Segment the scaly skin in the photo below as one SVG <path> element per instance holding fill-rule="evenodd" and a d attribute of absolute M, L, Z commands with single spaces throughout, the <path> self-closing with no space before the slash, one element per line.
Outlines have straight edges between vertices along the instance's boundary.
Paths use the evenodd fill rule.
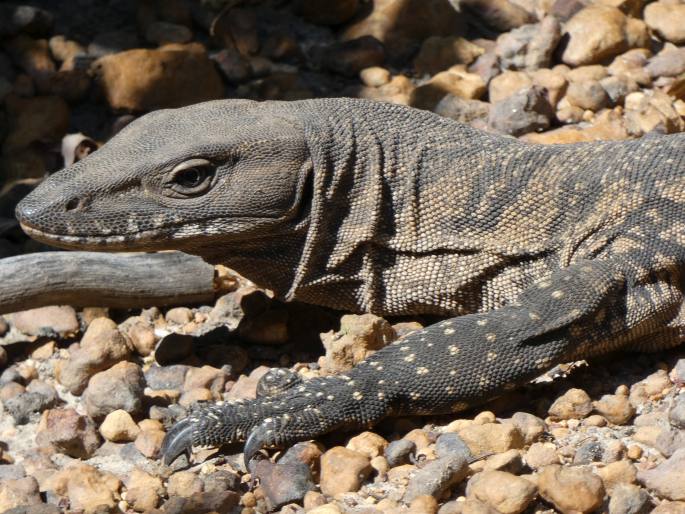
<path fill-rule="evenodd" d="M 245 453 L 247 461 L 263 446 L 281 446 L 336 430 L 368 426 L 390 415 L 452 413 L 517 385 L 561 362 L 589 357 L 621 349 L 654 350 L 679 345 L 683 338 L 683 265 L 685 254 L 685 134 L 634 141 L 539 147 L 484 133 L 424 111 L 352 99 L 327 99 L 287 103 L 226 100 L 148 114 L 134 122 L 93 155 L 48 179 L 18 206 L 17 215 L 28 234 L 63 247 L 119 251 L 177 249 L 229 266 L 286 300 L 294 299 L 344 310 L 384 315 L 437 314 L 448 318 L 383 349 L 345 375 L 310 380 L 253 401 L 224 403 L 199 408 L 169 431 L 163 449 L 167 462 L 191 448 L 247 439 Z"/>

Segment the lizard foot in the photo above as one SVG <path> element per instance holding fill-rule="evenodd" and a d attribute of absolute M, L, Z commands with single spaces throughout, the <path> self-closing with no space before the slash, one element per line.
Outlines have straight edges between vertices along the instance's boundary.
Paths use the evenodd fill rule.
<path fill-rule="evenodd" d="M 283 447 L 299 441 L 312 439 L 336 429 L 352 429 L 370 425 L 388 414 L 388 403 L 377 395 L 368 394 L 363 381 L 358 382 L 347 376 L 338 376 L 313 379 L 302 383 L 295 381 L 282 393 L 276 396 L 259 397 L 255 400 L 224 402 L 196 407 L 187 417 L 174 425 L 167 434 L 162 445 L 163 462 L 169 464 L 183 453 L 190 453 L 195 449 L 220 446 L 230 443 L 245 441 L 244 459 L 247 467 L 261 449 L 269 447 Z"/>

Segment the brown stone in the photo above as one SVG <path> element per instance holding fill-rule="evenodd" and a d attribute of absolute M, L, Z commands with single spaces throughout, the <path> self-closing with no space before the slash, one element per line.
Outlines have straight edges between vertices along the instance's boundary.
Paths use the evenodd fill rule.
<path fill-rule="evenodd" d="M 343 447 L 335 447 L 325 452 L 321 459 L 321 479 L 320 486 L 323 493 L 328 496 L 334 496 L 340 493 L 357 491 L 372 471 L 370 464 L 369 458 L 359 452 L 353 451 Z"/>
<path fill-rule="evenodd" d="M 537 469 L 548 465 L 560 463 L 560 459 L 555 446 L 553 443 L 535 443 L 530 446 L 524 457 L 528 466 L 533 469 Z"/>
<path fill-rule="evenodd" d="M 117 478 L 107 473 L 103 473 L 90 465 L 80 464 L 67 468 L 69 475 L 67 485 L 67 494 L 72 510 L 82 510 L 87 514 L 98 514 L 104 511 L 103 506 L 110 511 L 116 506 L 118 494 L 121 484 Z"/>
<path fill-rule="evenodd" d="M 157 109 L 178 107 L 222 97 L 224 88 L 212 62 L 205 53 L 194 50 L 159 50 L 136 49 L 101 57 L 94 65 L 94 70 L 107 99 L 112 109 L 125 109 L 133 111 L 144 111 Z"/>
<path fill-rule="evenodd" d="M 674 99 L 667 94 L 656 90 L 643 92 L 637 92 L 627 95 L 625 99 L 625 113 L 626 125 L 630 133 L 637 136 L 656 130 L 661 133 L 667 134 L 685 131 L 685 122 L 674 107 Z M 631 387 L 630 401 L 634 406 L 633 393 Z"/>
<path fill-rule="evenodd" d="M 397 337 L 392 327 L 386 320 L 372 314 L 356 315 L 352 314 L 341 317 L 340 331 L 322 334 L 321 338 L 326 351 L 324 370 L 328 372 L 336 372 L 347 371 L 360 362 L 364 360 L 375 352 L 391 343 Z"/>
<path fill-rule="evenodd" d="M 392 60 L 399 60 L 406 57 L 413 52 L 416 45 L 428 37 L 435 36 L 450 36 L 456 33 L 463 22 L 459 13 L 447 2 L 443 0 L 375 0 L 368 15 L 347 27 L 343 33 L 343 39 L 353 39 L 367 35 L 373 36 L 385 45 L 388 54 Z"/>
<path fill-rule="evenodd" d="M 48 43 L 51 54 L 57 61 L 67 61 L 79 56 L 87 54 L 86 50 L 82 45 L 75 41 L 66 39 L 63 35 L 55 35 L 49 39 Z"/>
<path fill-rule="evenodd" d="M 658 1 L 647 5 L 644 10 L 644 19 L 648 26 L 662 38 L 676 44 L 681 44 L 685 43 L 685 4 L 679 4 L 674 2 Z"/>
<path fill-rule="evenodd" d="M 677 501 L 685 501 L 685 446 L 672 453 L 674 454 L 654 468 L 638 472 L 637 478 L 639 482 L 649 489 L 653 491 L 660 497 Z"/>
<path fill-rule="evenodd" d="M 516 93 L 533 85 L 533 81 L 527 73 L 516 71 L 506 71 L 491 80 L 488 89 L 489 99 L 491 103 L 496 103 L 516 94 Z"/>
<path fill-rule="evenodd" d="M 0 480 L 0 511 L 4 512 L 18 507 L 22 507 L 26 508 L 31 505 L 37 505 L 42 504 L 38 483 L 35 478 L 30 477 L 15 479 L 4 479 Z M 30 508 L 25 512 L 31 512 Z"/>
<path fill-rule="evenodd" d="M 94 419 L 101 419 L 113 411 L 122 409 L 132 414 L 140 413 L 143 407 L 142 402 L 145 384 L 144 375 L 139 365 L 127 361 L 123 361 L 106 370 L 92 376 L 83 395 L 83 399 L 88 415 Z"/>
<path fill-rule="evenodd" d="M 427 83 L 416 88 L 411 95 L 410 100 L 410 105 L 421 109 L 432 110 L 440 101 L 444 97 L 449 94 L 468 99 L 479 99 L 486 93 L 486 85 L 480 76 L 464 71 L 464 69 L 457 65 L 432 77 Z"/>
<path fill-rule="evenodd" d="M 581 419 L 587 416 L 592 410 L 592 404 L 590 398 L 585 391 L 576 388 L 572 388 L 555 400 L 548 412 L 551 417 L 562 420 L 573 419 Z"/>
<path fill-rule="evenodd" d="M 126 358 L 130 355 L 130 348 L 128 339 L 120 333 L 115 323 L 107 318 L 97 318 L 90 324 L 81 341 L 80 348 L 72 352 L 69 359 L 60 369 L 57 377 L 60 383 L 66 387 L 72 394 L 81 394 L 85 389 L 90 378 L 97 373 L 108 368 Z"/>
<path fill-rule="evenodd" d="M 519 449 L 524 447 L 524 441 L 522 435 L 514 425 L 506 423 L 504 424 L 489 423 L 482 425 L 475 425 L 468 426 L 458 431 L 459 435 L 467 445 L 474 456 L 479 456 L 490 452 L 500 453 L 512 449 Z"/>
<path fill-rule="evenodd" d="M 126 500 L 136 512 L 146 512 L 150 511 L 158 506 L 161 497 L 165 492 L 161 479 L 151 475 L 135 467 L 126 481 Z"/>
<path fill-rule="evenodd" d="M 134 421 L 128 412 L 121 410 L 115 410 L 106 416 L 99 429 L 101 435 L 109 441 L 116 442 L 130 442 L 135 440 L 141 430 Z"/>
<path fill-rule="evenodd" d="M 159 457 L 162 442 L 166 433 L 160 430 L 142 430 L 138 435 L 134 443 L 135 447 L 146 457 L 150 459 L 155 459 Z"/>
<path fill-rule="evenodd" d="M 374 67 L 365 68 L 360 71 L 360 79 L 367 87 L 380 87 L 390 82 L 391 78 L 390 72 L 386 69 L 378 66 L 372 66 Z"/>
<path fill-rule="evenodd" d="M 604 5 L 592 5 L 583 9 L 573 16 L 565 26 L 565 30 L 568 35 L 569 41 L 562 55 L 563 62 L 572 66 L 598 63 L 604 60 L 615 56 L 633 47 L 647 46 L 647 32 L 642 21 L 627 17 L 618 8 Z M 640 28 L 635 23 L 642 25 L 642 34 Z"/>
<path fill-rule="evenodd" d="M 537 495 L 537 489 L 534 484 L 527 480 L 502 471 L 485 471 L 474 476 L 469 482 L 467 490 L 467 496 L 475 498 L 485 503 L 503 514 L 518 514 L 524 511 Z"/>
<path fill-rule="evenodd" d="M 194 473 L 190 471 L 179 471 L 170 476 L 167 487 L 168 496 L 183 496 L 187 497 L 199 492 L 203 492 L 204 488 L 202 480 Z"/>
<path fill-rule="evenodd" d="M 542 469 L 539 474 L 538 484 L 540 495 L 546 500 L 550 502 L 564 514 L 571 514 L 576 512 L 589 513 L 599 508 L 603 502 L 605 491 L 601 479 L 590 471 L 579 467 L 563 467 L 559 465 L 551 465 Z"/>
<path fill-rule="evenodd" d="M 50 446 L 59 452 L 72 457 L 84 459 L 91 457 L 100 445 L 100 438 L 94 424 L 88 417 L 80 415 L 72 408 L 54 409 L 44 411 L 39 424 L 36 436 L 36 443 L 40 446 Z"/>
<path fill-rule="evenodd" d="M 619 425 L 626 424 L 635 414 L 635 408 L 631 405 L 627 396 L 625 395 L 604 395 L 600 400 L 593 402 L 595 410 L 610 422 Z"/>
<path fill-rule="evenodd" d="M 390 80 L 390 82 L 379 87 L 370 87 L 362 88 L 358 93 L 358 97 L 380 101 L 384 101 L 404 105 L 409 105 L 411 94 L 415 88 L 411 80 L 403 75 L 397 75 Z"/>
<path fill-rule="evenodd" d="M 362 433 L 350 439 L 346 446 L 347 449 L 355 451 L 371 459 L 383 454 L 389 443 L 384 438 L 377 434 L 372 432 L 362 432 Z"/>
<path fill-rule="evenodd" d="M 12 320 L 15 327 L 20 331 L 26 334 L 35 336 L 42 335 L 46 333 L 55 333 L 64 337 L 68 336 L 72 336 L 79 331 L 79 323 L 74 308 L 70 306 L 49 306 L 16 313 L 12 316 Z"/>
<path fill-rule="evenodd" d="M 39 92 L 44 93 L 48 92 L 50 87 L 50 82 L 56 70 L 56 66 L 50 55 L 48 44 L 47 40 L 41 39 L 37 40 L 33 39 L 26 35 L 20 34 L 8 42 L 6 47 L 8 52 L 19 67 L 27 73 L 33 80 L 36 85 Z"/>
<path fill-rule="evenodd" d="M 461 37 L 455 36 L 442 37 L 434 36 L 426 39 L 423 43 L 420 52 L 414 60 L 414 66 L 417 72 L 421 74 L 434 74 L 444 70 L 456 64 L 470 64 L 478 57 L 486 51 L 483 48 Z"/>
<path fill-rule="evenodd" d="M 151 354 L 155 347 L 157 340 L 152 326 L 141 321 L 133 324 L 126 332 L 130 339 L 133 346 L 138 354 L 142 356 L 147 356 Z"/>
<path fill-rule="evenodd" d="M 597 469 L 597 474 L 601 477 L 606 490 L 610 494 L 617 485 L 622 484 L 632 484 L 636 483 L 637 471 L 633 464 L 626 460 L 619 460 Z"/>

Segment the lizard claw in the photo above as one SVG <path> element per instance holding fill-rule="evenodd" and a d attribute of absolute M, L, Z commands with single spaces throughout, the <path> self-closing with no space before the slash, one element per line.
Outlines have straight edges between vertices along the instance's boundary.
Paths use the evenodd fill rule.
<path fill-rule="evenodd" d="M 189 419 L 187 418 L 176 423 L 167 433 L 164 438 L 161 447 L 162 460 L 165 465 L 169 465 L 178 457 L 183 453 L 189 458 L 192 451 L 192 434 L 193 426 Z"/>
<path fill-rule="evenodd" d="M 243 453 L 244 453 L 244 461 L 246 469 L 251 472 L 251 466 L 253 461 L 260 451 L 263 448 L 268 445 L 267 436 L 267 431 L 263 424 L 254 428 L 245 442 Z"/>

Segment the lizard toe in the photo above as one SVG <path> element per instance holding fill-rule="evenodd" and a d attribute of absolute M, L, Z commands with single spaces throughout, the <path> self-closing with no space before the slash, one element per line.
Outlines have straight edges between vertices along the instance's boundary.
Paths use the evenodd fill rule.
<path fill-rule="evenodd" d="M 180 455 L 184 454 L 190 456 L 192 449 L 192 441 L 193 425 L 188 417 L 178 422 L 168 431 L 163 440 L 161 447 L 162 460 L 165 465 L 169 465 L 175 461 Z"/>
<path fill-rule="evenodd" d="M 273 368 L 261 377 L 257 384 L 256 393 L 257 398 L 265 398 L 271 396 L 276 396 L 285 392 L 294 387 L 303 383 L 301 376 L 294 372 L 286 368 Z"/>

